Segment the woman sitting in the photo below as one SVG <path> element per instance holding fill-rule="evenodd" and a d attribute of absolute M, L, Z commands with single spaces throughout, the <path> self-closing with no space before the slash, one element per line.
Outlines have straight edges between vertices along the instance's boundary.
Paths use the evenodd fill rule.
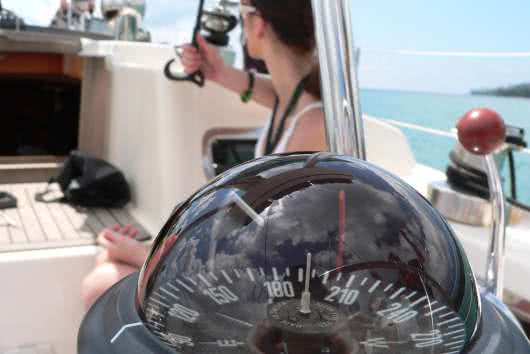
<path fill-rule="evenodd" d="M 311 4 L 310 0 L 242 0 L 240 8 L 246 42 L 250 56 L 264 61 L 271 77 L 257 76 L 225 65 L 217 49 L 209 46 L 202 37 L 198 36 L 198 49 L 187 44 L 183 48 L 182 62 L 188 75 L 199 70 L 204 74 L 205 78 L 241 95 L 243 101 L 252 100 L 271 109 L 272 114 L 257 144 L 255 155 L 259 157 L 267 154 L 300 151 L 327 151 L 325 135 L 324 118 L 321 101 L 319 72 L 315 54 L 315 35 Z M 138 271 L 147 256 L 148 248 L 134 239 L 136 232 L 132 227 L 117 227 L 106 230 L 98 237 L 98 241 L 106 250 L 99 256 L 96 269 L 83 281 L 83 297 L 86 305 L 91 306 L 94 301 L 113 284 L 129 274 Z"/>

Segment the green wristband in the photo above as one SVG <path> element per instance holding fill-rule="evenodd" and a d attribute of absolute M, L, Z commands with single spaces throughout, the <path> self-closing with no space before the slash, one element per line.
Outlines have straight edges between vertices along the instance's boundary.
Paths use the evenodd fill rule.
<path fill-rule="evenodd" d="M 249 71 L 248 74 L 248 88 L 241 95 L 241 99 L 243 103 L 248 103 L 251 99 L 253 95 L 254 86 L 255 82 L 255 74 Z"/>

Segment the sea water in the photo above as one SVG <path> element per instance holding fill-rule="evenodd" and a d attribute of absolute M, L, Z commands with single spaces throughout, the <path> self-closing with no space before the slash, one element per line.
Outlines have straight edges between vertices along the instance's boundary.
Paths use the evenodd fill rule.
<path fill-rule="evenodd" d="M 491 96 L 456 95 L 363 89 L 361 94 L 361 103 L 363 112 L 376 117 L 404 122 L 449 132 L 455 127 L 458 120 L 463 114 L 473 108 L 486 107 L 497 111 L 504 119 L 507 124 L 526 129 L 526 140 L 530 142 L 530 99 L 497 97 Z M 443 171 L 449 162 L 449 153 L 455 143 L 455 139 L 430 134 L 406 128 L 400 128 L 407 137 L 418 162 Z M 530 205 L 530 154 L 516 153 L 515 157 L 517 169 L 518 199 Z M 388 142 L 388 152 L 392 153 L 391 142 Z M 505 168 L 502 174 L 506 174 Z"/>

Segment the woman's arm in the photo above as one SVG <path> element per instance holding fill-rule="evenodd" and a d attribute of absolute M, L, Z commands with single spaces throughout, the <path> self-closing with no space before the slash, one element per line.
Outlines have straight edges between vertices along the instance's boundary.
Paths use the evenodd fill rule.
<path fill-rule="evenodd" d="M 248 75 L 245 71 L 239 70 L 225 64 L 217 48 L 210 46 L 202 36 L 198 35 L 197 38 L 198 49 L 188 44 L 182 47 L 183 49 L 182 62 L 187 74 L 193 73 L 200 69 L 206 79 L 215 82 L 239 95 L 248 89 Z M 256 102 L 269 108 L 273 108 L 275 100 L 275 92 L 272 85 L 272 81 L 266 76 L 256 76 L 252 99 Z"/>
<path fill-rule="evenodd" d="M 240 94 L 247 90 L 249 84 L 248 73 L 244 71 L 226 65 L 225 64 L 218 77 L 212 81 L 238 94 Z M 275 102 L 275 92 L 271 80 L 265 75 L 256 74 L 256 78 L 252 96 L 252 100 L 259 104 L 272 109 Z"/>

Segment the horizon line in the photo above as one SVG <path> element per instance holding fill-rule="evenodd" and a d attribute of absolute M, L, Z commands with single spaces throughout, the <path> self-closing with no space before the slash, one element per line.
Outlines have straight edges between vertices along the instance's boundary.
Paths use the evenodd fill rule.
<path fill-rule="evenodd" d="M 530 52 L 519 52 L 521 51 L 511 52 L 497 51 L 491 52 L 469 51 L 430 51 L 426 50 L 404 49 L 399 49 L 395 50 L 389 49 L 379 49 L 365 48 L 364 51 L 371 52 L 385 53 L 402 55 L 415 56 L 447 57 L 468 57 L 491 58 L 530 58 Z M 361 46 L 361 52 L 364 50 Z"/>

